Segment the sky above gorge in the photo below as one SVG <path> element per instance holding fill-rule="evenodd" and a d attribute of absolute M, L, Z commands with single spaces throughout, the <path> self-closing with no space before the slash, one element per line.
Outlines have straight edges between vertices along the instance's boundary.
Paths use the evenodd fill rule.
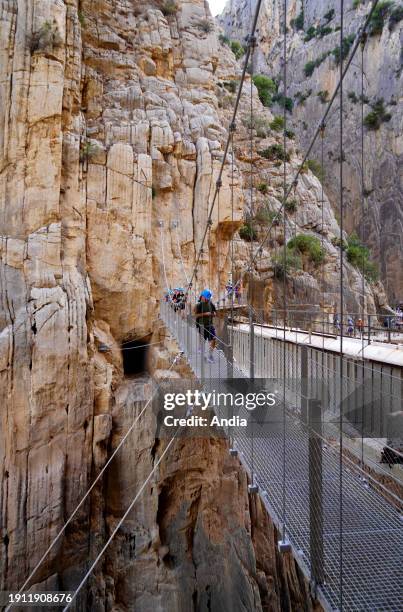
<path fill-rule="evenodd" d="M 215 16 L 221 13 L 225 5 L 227 0 L 208 0 L 208 1 L 212 15 Z"/>

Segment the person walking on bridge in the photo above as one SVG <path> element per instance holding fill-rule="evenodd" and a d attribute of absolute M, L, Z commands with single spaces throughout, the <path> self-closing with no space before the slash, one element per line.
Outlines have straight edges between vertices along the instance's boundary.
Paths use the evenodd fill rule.
<path fill-rule="evenodd" d="M 348 316 L 348 323 L 347 321 L 348 329 L 348 333 L 349 337 L 352 337 L 354 333 L 354 321 L 352 317 L 353 316 Z"/>
<path fill-rule="evenodd" d="M 216 314 L 216 308 L 212 300 L 212 294 L 210 290 L 206 289 L 201 294 L 200 299 L 195 308 L 195 313 L 196 325 L 202 337 L 202 342 L 207 340 L 209 343 L 209 354 L 207 359 L 210 363 L 214 363 L 213 352 L 216 346 L 216 331 L 213 322 L 214 317 Z"/>
<path fill-rule="evenodd" d="M 364 330 L 364 323 L 362 318 L 360 317 L 356 320 L 356 324 L 355 324 L 360 336 L 361 338 Z"/>

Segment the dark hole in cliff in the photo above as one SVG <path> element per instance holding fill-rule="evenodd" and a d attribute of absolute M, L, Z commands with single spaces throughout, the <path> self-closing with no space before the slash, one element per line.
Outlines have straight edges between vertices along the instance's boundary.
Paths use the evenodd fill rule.
<path fill-rule="evenodd" d="M 121 347 L 122 351 L 124 374 L 130 377 L 142 374 L 147 371 L 147 366 L 148 350 L 151 336 L 149 335 L 142 338 L 136 338 L 134 341 L 129 339 L 123 342 Z"/>
<path fill-rule="evenodd" d="M 9 538 L 8 534 L 6 534 L 3 539 L 3 542 L 6 547 L 9 545 Z"/>

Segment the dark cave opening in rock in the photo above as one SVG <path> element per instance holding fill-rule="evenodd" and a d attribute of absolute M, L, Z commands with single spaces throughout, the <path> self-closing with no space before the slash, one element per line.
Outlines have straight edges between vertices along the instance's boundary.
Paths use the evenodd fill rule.
<path fill-rule="evenodd" d="M 150 339 L 150 335 L 142 338 L 136 338 L 134 341 L 129 339 L 123 342 L 121 348 L 122 352 L 124 373 L 126 377 L 131 377 L 140 375 L 148 371 L 148 354 Z"/>

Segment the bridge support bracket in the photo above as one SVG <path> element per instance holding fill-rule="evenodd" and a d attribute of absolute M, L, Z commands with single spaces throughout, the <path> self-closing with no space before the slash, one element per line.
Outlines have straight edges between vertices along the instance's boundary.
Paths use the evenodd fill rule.
<path fill-rule="evenodd" d="M 230 455 L 233 457 L 237 457 L 238 455 L 238 450 L 234 448 L 230 448 L 229 451 Z"/>
<path fill-rule="evenodd" d="M 100 342 L 102 343 L 99 344 L 98 351 L 102 353 L 108 352 L 112 349 L 109 346 L 104 343 Z"/>
<path fill-rule="evenodd" d="M 278 548 L 279 552 L 283 554 L 284 553 L 291 552 L 291 545 L 289 541 L 287 540 L 279 540 L 278 543 Z"/>
<path fill-rule="evenodd" d="M 255 483 L 253 484 L 248 485 L 248 492 L 251 494 L 257 494 L 259 491 L 259 486 Z"/>

